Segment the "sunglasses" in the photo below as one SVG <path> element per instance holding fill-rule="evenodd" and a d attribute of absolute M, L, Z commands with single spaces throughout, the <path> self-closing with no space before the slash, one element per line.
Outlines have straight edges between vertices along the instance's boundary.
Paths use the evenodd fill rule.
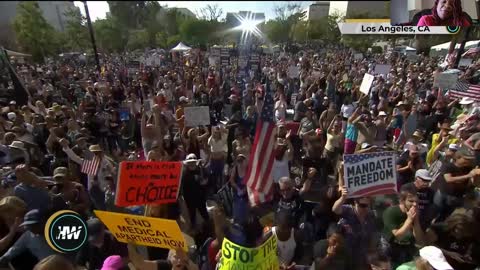
<path fill-rule="evenodd" d="M 361 208 L 368 208 L 369 206 L 369 204 L 359 203 L 358 202 L 358 206 Z"/>

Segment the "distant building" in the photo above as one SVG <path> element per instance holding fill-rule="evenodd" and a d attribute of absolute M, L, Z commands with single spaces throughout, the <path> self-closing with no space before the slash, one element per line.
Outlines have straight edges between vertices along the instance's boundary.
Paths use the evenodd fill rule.
<path fill-rule="evenodd" d="M 329 15 L 330 7 L 330 2 L 325 2 L 319 1 L 315 3 L 310 5 L 307 10 L 307 19 L 308 21 L 312 21 L 319 20 Z"/>
<path fill-rule="evenodd" d="M 13 23 L 15 18 L 17 14 L 17 6 L 22 1 L 0 1 L 0 44 L 11 47 L 14 47 L 15 41 L 14 43 L 15 37 L 13 27 Z M 42 10 L 43 16 L 49 24 L 53 26 L 56 30 L 60 31 L 64 31 L 65 29 L 66 16 L 63 14 L 68 10 L 77 8 L 72 1 L 38 1 L 39 8 Z"/>

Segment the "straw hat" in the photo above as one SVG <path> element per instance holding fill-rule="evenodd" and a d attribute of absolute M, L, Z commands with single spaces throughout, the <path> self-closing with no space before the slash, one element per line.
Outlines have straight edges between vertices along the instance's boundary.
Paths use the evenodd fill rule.
<path fill-rule="evenodd" d="M 101 152 L 103 151 L 100 146 L 101 145 L 95 144 L 97 145 L 92 145 L 89 147 L 89 151 L 92 152 Z"/>
<path fill-rule="evenodd" d="M 13 141 L 10 145 L 11 148 L 17 148 L 15 149 L 25 150 L 25 146 L 23 142 L 19 141 Z"/>
<path fill-rule="evenodd" d="M 21 199 L 15 196 L 7 196 L 0 200 L 0 213 L 7 213 L 10 215 L 15 214 L 13 213 L 18 214 L 17 213 L 23 216 L 26 213 L 27 209 L 27 204 Z"/>

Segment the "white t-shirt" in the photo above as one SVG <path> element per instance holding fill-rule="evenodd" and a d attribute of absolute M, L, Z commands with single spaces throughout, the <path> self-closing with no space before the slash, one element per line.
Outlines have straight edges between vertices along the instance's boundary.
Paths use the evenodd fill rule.
<path fill-rule="evenodd" d="M 227 152 L 228 150 L 227 144 L 227 140 L 226 136 L 221 136 L 223 137 L 219 140 L 216 140 L 212 137 L 211 136 L 208 140 L 208 144 L 212 153 L 221 152 Z"/>
<path fill-rule="evenodd" d="M 343 117 L 348 118 L 352 115 L 355 109 L 355 106 L 353 104 L 349 104 L 347 105 L 342 105 L 341 110 L 341 114 L 342 112 Z"/>

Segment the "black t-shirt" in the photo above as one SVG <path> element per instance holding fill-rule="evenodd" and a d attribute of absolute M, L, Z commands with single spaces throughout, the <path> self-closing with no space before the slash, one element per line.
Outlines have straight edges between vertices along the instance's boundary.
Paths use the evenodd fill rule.
<path fill-rule="evenodd" d="M 451 183 L 447 183 L 444 176 L 446 174 L 450 174 L 455 177 L 458 176 L 462 176 L 468 174 L 472 169 L 471 167 L 461 168 L 455 166 L 455 164 L 449 162 L 443 164 L 439 178 L 440 184 L 440 190 L 444 193 L 452 196 L 461 197 L 467 193 L 472 187 L 471 183 L 468 178 L 461 182 Z"/>
<path fill-rule="evenodd" d="M 440 248 L 446 250 L 446 251 L 455 252 L 463 256 L 470 256 L 474 262 L 468 263 L 461 263 L 451 258 L 447 255 L 445 256 L 449 264 L 456 270 L 472 270 L 476 269 L 476 265 L 480 264 L 480 248 L 479 244 L 472 241 L 461 240 L 457 239 L 451 235 L 451 232 L 449 232 L 445 223 L 432 224 L 431 228 L 437 236 L 437 243 L 434 245 Z"/>
<path fill-rule="evenodd" d="M 282 198 L 279 200 L 276 211 L 280 211 L 285 210 L 290 212 L 293 218 L 294 216 L 295 219 L 295 223 L 299 224 L 304 215 L 305 211 L 304 210 L 304 202 L 303 200 L 298 193 L 297 191 L 290 200 L 286 200 Z"/>
<path fill-rule="evenodd" d="M 413 181 L 415 176 L 415 172 L 413 170 L 409 169 L 407 170 L 402 172 L 398 172 L 397 174 L 399 187 L 400 186 L 402 186 L 404 184 L 409 183 Z M 397 162 L 397 165 L 400 165 L 401 168 L 407 166 L 409 161 L 409 159 L 408 155 L 405 157 L 400 157 Z"/>
<path fill-rule="evenodd" d="M 104 261 L 108 257 L 114 255 L 119 255 L 122 257 L 128 257 L 128 251 L 126 245 L 118 242 L 109 232 L 105 232 L 103 247 L 99 248 L 88 243 L 83 247 L 77 255 L 76 264 L 82 266 L 86 266 L 88 261 L 88 269 L 90 270 L 101 269 Z"/>

